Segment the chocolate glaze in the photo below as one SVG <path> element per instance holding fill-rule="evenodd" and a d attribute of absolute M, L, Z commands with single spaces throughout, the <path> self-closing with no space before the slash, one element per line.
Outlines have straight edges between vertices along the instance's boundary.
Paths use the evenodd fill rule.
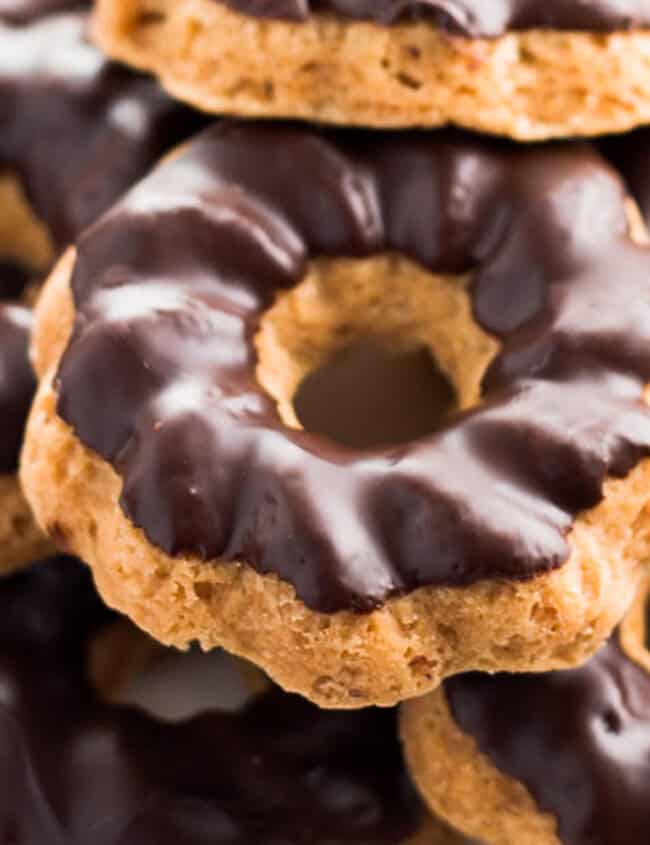
<path fill-rule="evenodd" d="M 206 559 L 239 560 L 289 581 L 306 604 L 321 611 L 370 610 L 389 598 L 428 585 L 464 585 L 488 578 L 523 579 L 561 566 L 568 557 L 567 534 L 577 513 L 600 502 L 606 475 L 624 476 L 650 449 L 650 414 L 641 401 L 643 384 L 650 380 L 650 253 L 627 239 L 622 182 L 591 147 L 576 144 L 524 148 L 454 133 L 371 133 L 228 123 L 206 130 L 178 157 L 155 171 L 81 238 L 72 284 L 77 311 L 75 330 L 60 367 L 58 410 L 82 441 L 114 465 L 124 480 L 121 504 L 127 516 L 167 553 L 192 552 Z M 503 340 L 503 350 L 485 376 L 485 402 L 431 436 L 397 448 L 353 451 L 319 436 L 283 426 L 274 403 L 256 382 L 253 337 L 261 316 L 279 291 L 300 282 L 310 257 L 367 255 L 399 251 L 434 272 L 473 273 L 472 296 L 477 320 Z"/>
<path fill-rule="evenodd" d="M 616 634 L 582 669 L 536 675 L 462 675 L 446 681 L 444 688 L 453 716 L 463 730 L 475 738 L 481 751 L 488 756 L 499 770 L 524 783 L 541 809 L 557 818 L 559 839 L 565 845 L 646 845 L 650 828 L 650 674 L 625 654 Z"/>
<path fill-rule="evenodd" d="M 254 700 L 239 714 L 210 710 L 182 722 L 164 722 L 137 708 L 107 704 L 93 689 L 87 674 L 87 650 L 92 635 L 111 617 L 94 593 L 85 569 L 68 558 L 47 562 L 0 584 L 0 841 L 32 845 L 238 845 L 398 845 L 417 830 L 425 816 L 401 760 L 393 712 L 371 709 L 355 712 L 322 711 L 303 700 L 275 689 Z"/>
<path fill-rule="evenodd" d="M 330 13 L 343 18 L 369 20 L 386 26 L 409 20 L 428 20 L 434 25 L 454 34 L 472 37 L 492 37 L 501 35 L 509 30 L 549 29 L 605 32 L 650 27 L 650 3 L 646 0 L 547 0 L 543 3 L 537 0 L 420 0 L 217 0 L 244 14 L 256 17 L 297 21 L 304 21 L 315 13 Z"/>
<path fill-rule="evenodd" d="M 200 118 L 167 98 L 153 82 L 109 61 L 86 40 L 87 13 L 73 10 L 89 4 L 63 0 L 0 0 L 0 168 L 16 173 L 37 215 L 45 222 L 59 247 L 65 246 L 146 171 L 162 152 L 198 127 Z M 14 472 L 34 381 L 27 364 L 25 314 L 17 325 L 15 309 L 0 308 L 0 473 Z M 18 296 L 21 280 L 13 268 L 0 267 L 0 299 Z"/>
<path fill-rule="evenodd" d="M 59 246 L 63 247 L 132 185 L 170 145 L 178 142 L 201 124 L 192 111 L 172 102 L 154 82 L 110 61 L 86 40 L 87 14 L 81 11 L 33 17 L 40 3 L 14 3 L 11 8 L 22 9 L 30 24 L 15 26 L 0 16 L 0 96 L 3 106 L 0 118 L 0 167 L 16 171 L 37 214 L 44 220 Z M 59 7 L 76 8 L 80 3 L 57 3 Z"/>

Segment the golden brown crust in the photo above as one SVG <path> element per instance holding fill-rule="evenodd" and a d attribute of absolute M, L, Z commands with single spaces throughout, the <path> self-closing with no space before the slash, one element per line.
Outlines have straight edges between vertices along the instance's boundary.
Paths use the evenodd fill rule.
<path fill-rule="evenodd" d="M 621 624 L 619 630 L 619 636 L 621 644 L 626 654 L 635 662 L 648 672 L 650 672 L 650 652 L 647 647 L 648 621 L 647 611 L 650 594 L 650 578 L 646 578 L 634 601 L 632 606 Z"/>
<path fill-rule="evenodd" d="M 499 344 L 473 320 L 468 277 L 433 275 L 402 255 L 386 254 L 359 260 L 342 258 L 314 260 L 302 282 L 289 291 L 280 293 L 275 303 L 263 316 L 255 341 L 259 364 L 257 370 L 258 381 L 276 401 L 283 421 L 291 427 L 299 427 L 293 403 L 296 391 L 304 378 L 321 367 L 339 351 L 370 339 L 399 353 L 425 347 L 453 388 L 459 408 L 465 409 L 479 403 L 481 381 L 489 364 L 499 350 Z"/>
<path fill-rule="evenodd" d="M 555 818 L 541 812 L 533 798 L 522 784 L 499 771 L 479 750 L 474 739 L 459 728 L 451 715 L 443 687 L 424 697 L 404 703 L 401 709 L 401 734 L 411 775 L 428 805 L 440 817 L 460 828 L 464 834 L 493 845 L 562 845 L 557 835 Z"/>
<path fill-rule="evenodd" d="M 479 837 L 490 845 L 562 845 L 557 833 L 557 823 L 552 815 L 541 811 L 531 794 L 523 784 L 500 771 L 487 756 L 480 751 L 474 738 L 463 732 L 454 719 L 449 707 L 444 688 L 440 687 L 429 695 L 403 704 L 400 713 L 400 731 L 410 772 L 428 806 L 442 818 L 462 829 L 466 835 Z M 645 646 L 646 628 L 646 613 L 650 581 L 646 578 L 619 629 L 620 642 L 625 652 L 650 673 L 650 653 Z"/>
<path fill-rule="evenodd" d="M 109 464 L 81 444 L 68 425 L 57 416 L 53 377 L 71 328 L 74 312 L 69 284 L 75 253 L 70 249 L 49 281 L 37 314 L 33 354 L 42 380 L 28 426 L 20 476 L 41 526 L 92 566 L 101 595 L 161 642 L 182 647 L 197 639 L 205 649 L 219 645 L 260 665 L 284 688 L 300 692 L 325 707 L 357 707 L 374 703 L 388 705 L 433 689 L 445 676 L 468 670 L 543 670 L 573 666 L 591 654 L 622 618 L 634 595 L 649 555 L 650 460 L 639 464 L 626 479 L 607 480 L 602 503 L 578 518 L 568 538 L 572 553 L 567 563 L 555 572 L 521 583 L 488 581 L 464 588 L 422 588 L 369 614 L 313 612 L 297 599 L 292 587 L 273 576 L 261 576 L 244 563 L 206 562 L 191 556 L 170 557 L 148 542 L 142 531 L 131 524 L 119 506 L 121 479 Z"/>
<path fill-rule="evenodd" d="M 99 0 L 95 30 L 99 43 L 111 56 L 158 75 L 172 94 L 210 113 L 271 117 L 293 117 L 341 124 L 391 127 L 444 125 L 450 123 L 524 140 L 624 131 L 650 121 L 650 32 L 635 31 L 606 34 L 544 30 L 512 32 L 495 39 L 454 38 L 426 23 L 409 22 L 390 27 L 315 14 L 305 23 L 271 21 L 240 15 L 215 0 Z"/>

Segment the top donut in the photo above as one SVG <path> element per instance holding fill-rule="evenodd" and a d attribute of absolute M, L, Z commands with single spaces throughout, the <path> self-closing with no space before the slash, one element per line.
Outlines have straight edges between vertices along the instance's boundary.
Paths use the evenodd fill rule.
<path fill-rule="evenodd" d="M 645 0 L 598 0 L 586 3 L 581 0 L 491 0 L 197 0 L 98 0 L 96 35 L 109 54 L 157 74 L 171 93 L 209 112 L 247 116 L 300 118 L 338 124 L 380 127 L 432 127 L 451 124 L 525 140 L 621 132 L 650 121 L 650 4 Z"/>

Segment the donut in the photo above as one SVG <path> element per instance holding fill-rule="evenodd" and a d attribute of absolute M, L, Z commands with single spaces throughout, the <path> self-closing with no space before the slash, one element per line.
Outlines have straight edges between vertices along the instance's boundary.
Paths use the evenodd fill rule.
<path fill-rule="evenodd" d="M 479 835 L 489 845 L 644 845 L 650 828 L 647 786 L 650 776 L 650 659 L 645 640 L 645 612 L 649 589 L 646 584 L 627 617 L 604 646 L 581 668 L 535 675 L 467 674 L 448 679 L 437 691 L 403 706 L 401 728 L 409 765 L 423 796 L 430 806 L 467 833 Z"/>
<path fill-rule="evenodd" d="M 445 677 L 468 670 L 536 671 L 570 667 L 587 658 L 611 633 L 631 603 L 648 561 L 650 415 L 643 396 L 650 377 L 650 252 L 629 235 L 632 215 L 622 181 L 593 147 L 581 144 L 526 148 L 461 134 L 328 131 L 288 125 L 223 122 L 205 130 L 147 177 L 70 248 L 48 280 L 36 314 L 33 355 L 40 380 L 22 454 L 21 479 L 40 525 L 65 548 L 89 563 L 104 599 L 165 645 L 222 647 L 257 664 L 283 687 L 330 708 L 388 704 L 432 690 Z M 455 400 L 407 442 L 380 431 L 372 446 L 342 444 L 316 423 L 305 429 L 293 406 L 305 383 L 340 354 L 364 342 L 381 346 L 389 360 L 424 352 Z M 383 361 L 378 383 L 388 384 Z"/>
<path fill-rule="evenodd" d="M 554 0 L 544 3 L 534 0 L 263 0 L 97 0 L 95 34 L 109 55 L 156 74 L 173 94 L 210 113 L 244 116 L 300 118 L 320 122 L 378 127 L 436 127 L 451 124 L 528 141 L 619 132 L 650 122 L 650 8 L 645 0 Z"/>
<path fill-rule="evenodd" d="M 46 274 L 57 252 L 143 175 L 160 154 L 196 129 L 201 121 L 187 109 L 174 103 L 152 82 L 107 60 L 85 38 L 88 15 L 77 2 L 14 1 L 0 7 L 0 95 L 3 105 L 0 136 L 0 573 L 8 572 L 45 554 L 50 546 L 36 526 L 18 484 L 16 473 L 24 426 L 35 385 L 27 360 L 27 339 L 34 280 Z"/>
<path fill-rule="evenodd" d="M 51 560 L 4 579 L 0 584 L 0 829 L 4 842 L 60 844 L 93 842 L 102 845 L 221 845 L 280 845 L 462 845 L 465 841 L 428 818 L 406 774 L 397 739 L 394 711 L 328 712 L 272 688 L 235 713 L 214 708 L 172 723 L 139 708 L 112 702 L 96 689 L 89 666 L 92 640 L 101 634 L 111 617 L 93 589 L 88 569 L 68 559 Z"/>

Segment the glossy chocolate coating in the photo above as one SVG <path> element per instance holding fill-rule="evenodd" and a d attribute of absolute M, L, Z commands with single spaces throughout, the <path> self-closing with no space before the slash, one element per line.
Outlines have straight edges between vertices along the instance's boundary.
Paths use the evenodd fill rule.
<path fill-rule="evenodd" d="M 535 675 L 496 675 L 468 674 L 447 680 L 444 688 L 453 716 L 463 731 L 475 738 L 479 747 L 501 771 L 524 783 L 542 811 L 550 813 L 557 819 L 559 840 L 565 845 L 646 845 L 650 829 L 650 674 L 625 655 L 616 635 L 581 669 Z"/>
<path fill-rule="evenodd" d="M 86 570 L 68 558 L 43 563 L 0 584 L 0 841 L 29 845 L 209 845 L 399 845 L 418 829 L 425 814 L 407 777 L 399 749 L 393 711 L 371 709 L 355 712 L 322 711 L 302 699 L 274 690 L 254 700 L 239 714 L 209 710 L 182 722 L 164 722 L 137 708 L 107 704 L 93 689 L 87 675 L 87 651 L 92 635 L 111 617 L 96 596 Z"/>
<path fill-rule="evenodd" d="M 561 566 L 569 556 L 565 536 L 579 511 L 599 503 L 606 475 L 622 476 L 650 451 L 650 414 L 640 398 L 650 375 L 650 251 L 633 245 L 627 236 L 623 185 L 592 147 L 576 144 L 524 148 L 454 133 L 368 133 L 232 123 L 209 128 L 176 158 L 159 168 L 81 238 L 72 282 L 77 314 L 74 332 L 60 368 L 58 410 L 84 443 L 112 463 L 124 479 L 121 507 L 152 542 L 168 553 L 192 552 L 206 559 L 239 560 L 291 582 L 306 605 L 324 612 L 373 609 L 388 598 L 428 585 L 466 585 L 488 578 L 523 579 Z M 503 349 L 485 376 L 485 402 L 429 437 L 392 449 L 356 451 L 281 424 L 274 402 L 256 383 L 253 338 L 262 314 L 278 292 L 299 283 L 311 257 L 367 255 L 399 251 L 434 272 L 473 273 L 471 292 L 476 319 L 503 340 Z"/>
<path fill-rule="evenodd" d="M 307 20 L 312 13 L 330 13 L 343 18 L 368 20 L 387 25 L 410 20 L 426 20 L 450 33 L 472 37 L 492 37 L 501 35 L 509 30 L 549 29 L 604 32 L 646 27 L 650 26 L 650 3 L 645 0 L 549 0 L 423 0 L 217 0 L 244 14 L 257 17 L 298 21 Z"/>
<path fill-rule="evenodd" d="M 111 62 L 86 39 L 87 13 L 79 11 L 35 17 L 26 25 L 15 25 L 0 18 L 0 167 L 16 172 L 37 215 L 44 221 L 60 247 L 66 246 L 84 226 L 93 221 L 142 175 L 161 154 L 201 125 L 192 111 L 172 102 L 152 80 Z M 34 3 L 21 4 L 26 17 Z M 71 2 L 66 6 L 75 8 L 80 4 Z"/>
<path fill-rule="evenodd" d="M 154 82 L 109 61 L 86 40 L 87 13 L 80 11 L 67 11 L 86 4 L 62 1 L 0 2 L 0 169 L 10 171 L 18 177 L 37 215 L 43 220 L 60 248 L 65 246 L 139 178 L 164 151 L 198 127 L 201 118 L 166 97 Z M 17 467 L 18 454 L 34 381 L 27 365 L 24 320 L 19 328 L 3 306 L 0 315 L 0 473 L 13 472 Z M 0 300 L 12 299 L 19 294 L 14 268 L 0 266 Z M 61 14 L 43 14 L 54 10 Z"/>

